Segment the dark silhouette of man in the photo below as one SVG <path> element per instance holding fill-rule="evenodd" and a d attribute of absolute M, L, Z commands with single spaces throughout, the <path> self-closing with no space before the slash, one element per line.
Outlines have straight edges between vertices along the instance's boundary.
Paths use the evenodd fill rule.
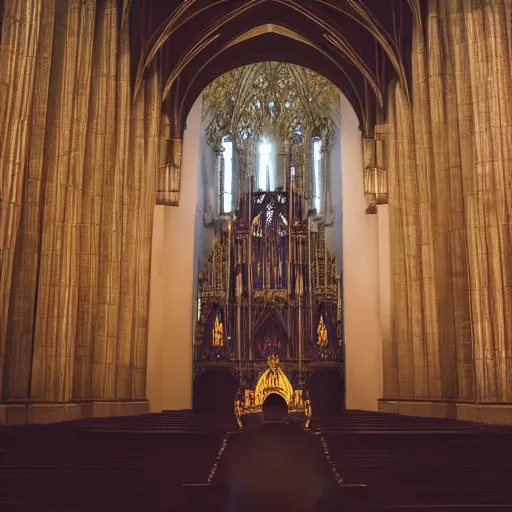
<path fill-rule="evenodd" d="M 231 435 L 220 459 L 218 469 L 211 483 L 218 488 L 224 488 L 224 511 L 229 512 L 310 512 L 325 509 L 319 505 L 326 497 L 335 494 L 339 487 L 332 467 L 326 458 L 320 438 L 297 425 L 289 423 L 287 404 L 281 396 L 274 394 L 268 397 L 263 406 L 264 422 L 260 425 Z"/>

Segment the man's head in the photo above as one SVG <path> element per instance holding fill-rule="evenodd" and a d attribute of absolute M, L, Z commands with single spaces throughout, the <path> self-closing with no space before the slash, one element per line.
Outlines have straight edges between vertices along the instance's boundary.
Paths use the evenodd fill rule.
<path fill-rule="evenodd" d="M 280 421 L 288 419 L 288 407 L 286 402 L 284 398 L 277 394 L 274 393 L 269 395 L 266 399 L 263 404 L 263 411 L 264 421 Z"/>

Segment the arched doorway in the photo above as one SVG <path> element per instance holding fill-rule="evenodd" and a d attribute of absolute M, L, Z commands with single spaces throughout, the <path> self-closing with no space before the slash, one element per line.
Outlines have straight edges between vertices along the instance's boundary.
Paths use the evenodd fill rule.
<path fill-rule="evenodd" d="M 267 405 L 271 404 L 271 406 L 278 408 L 283 410 L 283 414 L 285 410 L 288 415 L 288 404 L 285 398 L 281 394 L 277 393 L 269 393 L 266 397 L 262 405 L 264 411 Z"/>

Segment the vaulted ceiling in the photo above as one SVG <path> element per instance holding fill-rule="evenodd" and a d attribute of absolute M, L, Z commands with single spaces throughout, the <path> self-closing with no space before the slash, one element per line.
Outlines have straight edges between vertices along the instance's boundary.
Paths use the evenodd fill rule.
<path fill-rule="evenodd" d="M 125 0 L 125 19 L 130 22 L 135 94 L 150 66 L 161 66 L 163 77 L 162 87 L 165 101 L 172 106 L 175 121 L 182 126 L 195 99 L 208 84 L 223 73 L 241 65 L 268 60 L 293 63 L 312 69 L 332 81 L 348 98 L 360 120 L 362 131 L 370 133 L 377 114 L 382 111 L 387 87 L 392 79 L 400 80 L 407 92 L 412 28 L 414 19 L 421 24 L 421 0 Z"/>

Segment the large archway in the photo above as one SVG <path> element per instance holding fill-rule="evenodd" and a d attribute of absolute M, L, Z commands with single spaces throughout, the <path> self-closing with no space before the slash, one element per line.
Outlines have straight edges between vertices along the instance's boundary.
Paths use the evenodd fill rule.
<path fill-rule="evenodd" d="M 378 218 L 365 215 L 365 202 L 363 187 L 362 137 L 359 120 L 350 102 L 340 92 L 339 99 L 341 119 L 334 138 L 332 155 L 329 164 L 332 171 L 333 205 L 332 234 L 329 241 L 343 265 L 343 288 L 344 326 L 342 338 L 347 354 L 347 367 L 340 379 L 323 379 L 324 387 L 314 384 L 321 411 L 333 412 L 337 407 L 324 398 L 330 385 L 336 388 L 333 393 L 340 408 L 345 401 L 349 408 L 376 410 L 381 393 L 381 369 L 380 350 L 381 336 L 379 304 L 379 236 L 384 244 L 388 243 L 388 235 L 384 229 L 379 235 Z M 205 123 L 201 121 L 203 108 L 200 98 L 195 104 L 188 119 L 184 140 L 184 161 L 181 192 L 182 204 L 178 210 L 155 209 L 154 255 L 152 275 L 152 305 L 166 295 L 168 304 L 176 305 L 181 313 L 175 316 L 168 307 L 166 314 L 155 312 L 150 307 L 150 322 L 155 328 L 150 331 L 149 357 L 161 370 L 148 371 L 148 390 L 154 389 L 156 400 L 150 392 L 149 397 L 155 411 L 162 409 L 187 408 L 192 407 L 192 382 L 195 369 L 191 362 L 193 358 L 191 340 L 199 334 L 194 326 L 198 312 L 195 298 L 197 291 L 196 276 L 205 260 L 205 250 L 212 246 L 214 238 L 204 227 L 204 210 L 205 183 L 201 174 L 203 164 L 215 165 L 215 158 L 208 156 L 210 151 L 205 140 Z M 173 333 L 173 344 L 167 338 L 167 333 Z M 161 372 L 161 380 L 153 378 Z M 262 337 L 267 334 L 263 325 Z M 174 249 L 180 245 L 179 255 Z M 188 304 L 182 300 L 187 297 Z"/>
<path fill-rule="evenodd" d="M 315 70 L 332 81 L 341 91 L 342 122 L 334 141 L 335 152 L 333 166 L 345 170 L 332 176 L 333 186 L 339 193 L 333 231 L 341 235 L 332 241 L 345 270 L 343 277 L 344 310 L 346 318 L 343 328 L 347 359 L 354 363 L 347 366 L 347 406 L 374 410 L 381 391 L 381 315 L 384 325 L 389 326 L 389 233 L 386 207 L 381 207 L 379 218 L 364 216 L 366 206 L 363 194 L 363 169 L 377 158 L 372 153 L 373 128 L 383 108 L 386 83 L 395 76 L 407 95 L 408 85 L 401 55 L 402 47 L 390 34 L 395 34 L 409 44 L 408 36 L 403 31 L 417 11 L 395 12 L 396 4 L 363 5 L 351 1 L 342 7 L 329 3 L 273 1 L 252 0 L 227 7 L 222 1 L 214 8 L 212 4 L 200 1 L 187 3 L 163 12 L 164 7 L 158 7 L 154 35 L 142 54 L 135 82 L 136 93 L 145 74 L 150 72 L 159 55 L 163 58 L 162 74 L 164 109 L 168 117 L 168 166 L 162 167 L 158 203 L 182 206 L 183 201 L 199 204 L 203 190 L 191 194 L 197 185 L 200 163 L 190 155 L 190 140 L 195 139 L 199 148 L 195 110 L 202 90 L 222 73 L 246 64 L 273 60 L 294 63 Z M 155 211 L 155 225 L 163 238 L 168 232 L 162 225 L 180 222 L 188 232 L 183 236 L 175 233 L 174 243 L 154 242 L 163 246 L 190 240 L 191 230 L 198 227 L 197 219 L 207 212 L 187 206 L 182 215 Z M 192 250 L 195 265 L 204 246 L 212 242 L 196 237 L 197 253 Z M 187 366 L 184 349 L 182 363 L 172 375 L 177 375 Z M 201 25 L 207 18 L 208 22 L 206 31 L 193 31 L 193 27 Z M 375 15 L 385 18 L 390 13 L 389 22 L 374 23 Z M 366 141 L 364 163 L 361 137 Z M 176 334 L 183 332 L 182 325 L 176 325 Z M 185 274 L 172 277 L 180 283 Z M 395 24 L 399 18 L 403 23 L 399 29 Z M 191 336 L 188 325 L 186 337 Z M 383 306 L 379 314 L 379 302 Z"/>
<path fill-rule="evenodd" d="M 154 2 L 147 0 L 64 2 L 61 9 L 39 8 L 17 0 L 7 3 L 24 16 L 2 16 L 2 67 L 21 71 L 10 75 L 5 91 L 14 103 L 6 111 L 5 134 L 20 126 L 11 149 L 1 155 L 7 181 L 2 191 L 2 232 L 6 234 L 2 248 L 0 338 L 2 400 L 21 400 L 20 410 L 26 419 L 30 410 L 43 414 L 33 401 L 54 403 L 60 419 L 67 417 L 67 403 L 73 403 L 73 414 L 82 414 L 82 401 L 92 401 L 95 415 L 134 404 L 131 410 L 145 411 L 148 392 L 158 408 L 171 394 L 174 407 L 190 407 L 192 393 L 173 380 L 184 369 L 193 372 L 189 364 L 177 365 L 176 372 L 168 370 L 186 354 L 184 325 L 194 325 L 187 304 L 189 289 L 181 283 L 189 269 L 194 274 L 195 253 L 187 244 L 193 237 L 196 202 L 185 204 L 196 196 L 197 181 L 190 186 L 199 145 L 194 142 L 194 102 L 204 87 L 222 72 L 241 65 L 272 60 L 296 63 L 327 77 L 341 90 L 355 112 L 355 123 L 366 137 L 372 137 L 374 123 L 381 114 L 388 80 L 396 78 L 407 101 L 408 89 L 401 57 L 408 52 L 410 20 L 418 12 L 393 2 L 347 0 L 341 7 L 335 2 L 272 0 L 197 0 Z M 180 207 L 175 211 L 152 211 L 154 204 Z M 150 258 L 158 262 L 150 269 L 155 280 L 149 301 Z M 162 232 L 151 251 L 152 230 Z M 148 352 L 148 302 L 152 310 Z M 24 34 L 18 51 L 15 33 Z M 165 319 L 154 323 L 155 310 Z M 176 313 L 181 320 L 174 325 L 170 318 Z M 172 261 L 177 271 L 166 267 Z"/>

